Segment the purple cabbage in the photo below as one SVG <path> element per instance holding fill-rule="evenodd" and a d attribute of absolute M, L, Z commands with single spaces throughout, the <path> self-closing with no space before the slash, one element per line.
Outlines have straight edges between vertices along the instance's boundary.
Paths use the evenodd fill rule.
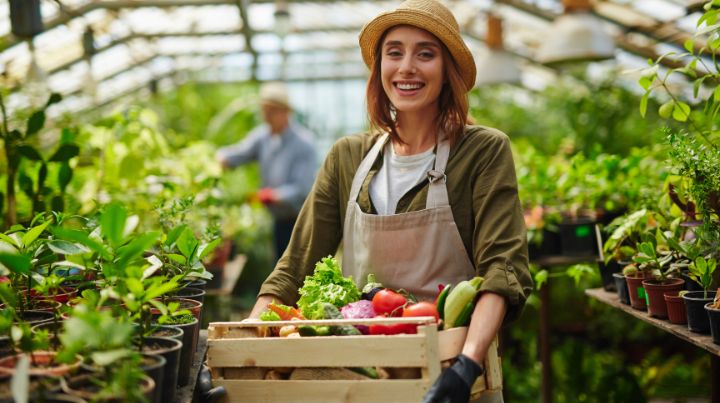
<path fill-rule="evenodd" d="M 348 304 L 342 307 L 340 310 L 344 318 L 349 319 L 357 319 L 374 318 L 376 314 L 372 306 L 372 302 L 367 300 L 360 300 Z M 354 326 L 364 334 L 369 334 L 369 327 L 364 325 L 356 325 Z"/>

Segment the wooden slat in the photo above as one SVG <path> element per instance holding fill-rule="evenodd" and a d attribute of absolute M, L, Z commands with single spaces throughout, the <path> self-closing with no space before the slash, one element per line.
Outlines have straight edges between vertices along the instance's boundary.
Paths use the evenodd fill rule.
<path fill-rule="evenodd" d="M 418 335 L 424 337 L 425 357 L 426 363 L 421 370 L 423 377 L 433 383 L 440 374 L 441 371 L 439 354 L 438 335 L 437 328 L 434 326 L 423 326 L 418 329 Z"/>
<path fill-rule="evenodd" d="M 502 371 L 501 360 L 498 354 L 498 340 L 496 336 L 488 350 L 485 362 L 486 372 L 485 376 L 487 389 L 502 389 Z"/>
<path fill-rule="evenodd" d="M 425 338 L 420 335 L 395 335 L 391 336 L 340 336 L 293 338 L 256 338 L 208 340 L 208 366 L 213 367 L 244 367 L 248 366 L 271 367 L 320 367 L 343 366 L 349 367 L 364 366 L 409 367 L 423 367 L 427 365 Z"/>
<path fill-rule="evenodd" d="M 213 380 L 213 386 L 224 386 L 227 391 L 227 396 L 220 401 L 224 403 L 239 401 L 246 403 L 274 402 L 291 402 L 361 403 L 372 402 L 415 403 L 420 402 L 429 386 L 428 382 L 423 380 L 379 380 L 357 381 L 292 381 L 288 380 L 280 381 L 222 380 Z"/>
<path fill-rule="evenodd" d="M 468 327 L 458 327 L 442 331 L 438 333 L 439 355 L 440 360 L 443 361 L 456 357 L 462 349 L 467 333 Z"/>

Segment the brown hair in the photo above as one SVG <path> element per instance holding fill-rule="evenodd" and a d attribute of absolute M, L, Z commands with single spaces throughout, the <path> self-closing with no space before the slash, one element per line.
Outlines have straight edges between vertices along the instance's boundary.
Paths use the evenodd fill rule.
<path fill-rule="evenodd" d="M 446 133 L 452 145 L 463 136 L 466 123 L 472 123 L 472 119 L 468 113 L 469 107 L 466 86 L 456 62 L 443 42 L 438 40 L 442 49 L 444 69 L 446 80 L 438 97 L 439 114 L 436 121 L 437 131 Z M 375 59 L 367 84 L 366 93 L 367 107 L 371 130 L 390 133 L 391 138 L 396 141 L 402 142 L 397 132 L 394 108 L 383 89 L 381 75 L 381 64 L 382 58 L 381 49 L 388 30 L 381 37 L 375 50 Z"/>

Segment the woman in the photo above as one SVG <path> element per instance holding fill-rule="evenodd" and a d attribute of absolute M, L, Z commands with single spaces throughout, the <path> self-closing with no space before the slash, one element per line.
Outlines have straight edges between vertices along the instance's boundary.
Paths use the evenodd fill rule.
<path fill-rule="evenodd" d="M 333 146 L 303 207 L 288 248 L 261 289 L 251 317 L 256 318 L 274 298 L 291 305 L 298 299 L 297 290 L 322 257 L 333 254 L 343 241 L 343 272 L 362 282 L 371 271 L 385 287 L 406 289 L 421 299 L 434 299 L 438 283 L 456 283 L 479 274 L 485 278 L 472 318 L 468 336 L 459 359 L 440 376 L 426 397 L 426 401 L 467 401 L 471 385 L 483 371 L 481 364 L 501 324 L 517 317 L 533 286 L 528 270 L 524 223 L 517 194 L 517 185 L 508 138 L 498 130 L 466 125 L 468 118 L 467 93 L 474 85 L 476 71 L 472 55 L 460 36 L 458 25 L 449 9 L 434 0 L 408 0 L 392 11 L 381 14 L 363 27 L 359 40 L 363 58 L 371 72 L 367 87 L 368 112 L 375 133 L 344 137 Z"/>

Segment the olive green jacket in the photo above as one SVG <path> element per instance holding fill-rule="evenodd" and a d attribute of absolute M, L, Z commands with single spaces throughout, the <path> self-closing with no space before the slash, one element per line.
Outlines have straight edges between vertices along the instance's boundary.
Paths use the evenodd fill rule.
<path fill-rule="evenodd" d="M 504 296 L 508 304 L 507 322 L 518 317 L 534 285 L 529 272 L 525 225 L 518 197 L 516 176 L 508 136 L 494 129 L 478 126 L 467 126 L 465 134 L 451 149 L 446 170 L 448 195 L 453 215 L 466 250 L 479 275 L 485 278 L 480 291 L 489 291 Z M 378 135 L 363 134 L 343 137 L 333 145 L 302 208 L 288 247 L 273 271 L 262 286 L 259 295 L 277 295 L 284 303 L 293 304 L 298 300 L 297 290 L 302 286 L 305 276 L 312 275 L 315 265 L 321 258 L 335 254 L 341 242 L 351 183 L 360 163 L 377 139 Z M 397 213 L 421 210 L 425 208 L 429 182 L 425 181 L 412 189 L 402 197 L 397 206 Z M 373 175 L 377 173 L 383 161 L 382 155 L 377 158 L 358 195 L 359 206 L 364 212 L 376 213 L 371 201 L 368 188 Z M 365 279 L 355 279 L 361 287 Z"/>

